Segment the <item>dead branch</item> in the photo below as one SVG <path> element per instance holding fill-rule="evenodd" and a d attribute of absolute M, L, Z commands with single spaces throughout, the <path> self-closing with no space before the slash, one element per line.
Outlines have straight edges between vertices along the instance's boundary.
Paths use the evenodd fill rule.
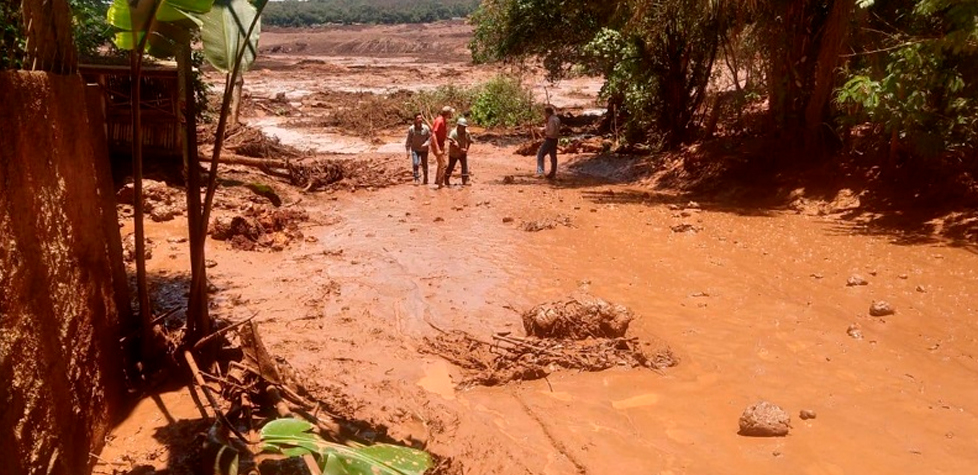
<path fill-rule="evenodd" d="M 210 392 L 210 388 L 206 384 L 200 370 L 193 356 L 189 350 L 184 350 L 184 357 L 192 373 L 194 380 L 205 396 L 211 409 L 214 413 L 214 417 L 233 434 L 247 447 L 251 443 L 233 425 L 227 420 L 215 398 Z"/>
<path fill-rule="evenodd" d="M 285 161 L 281 160 L 265 159 L 242 156 L 225 152 L 220 160 L 221 163 L 226 164 L 244 165 L 259 168 L 270 168 L 287 169 L 287 165 Z M 199 156 L 202 162 L 210 162 L 211 158 L 203 156 Z"/>
<path fill-rule="evenodd" d="M 221 335 L 237 328 L 253 320 L 258 314 L 257 310 L 256 312 L 245 320 L 222 328 L 201 339 L 194 345 L 193 350 L 197 351 L 210 341 Z"/>

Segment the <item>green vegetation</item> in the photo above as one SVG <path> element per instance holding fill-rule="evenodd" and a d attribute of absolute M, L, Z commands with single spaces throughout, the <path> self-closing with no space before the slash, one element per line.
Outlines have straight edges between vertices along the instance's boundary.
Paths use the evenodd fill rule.
<path fill-rule="evenodd" d="M 23 60 L 25 43 L 25 37 L 21 28 L 22 22 L 20 11 L 17 5 L 12 2 L 2 2 L 0 5 L 0 69 L 19 69 Z"/>
<path fill-rule="evenodd" d="M 412 95 L 404 102 L 404 109 L 412 115 L 419 112 L 429 119 L 446 105 L 453 107 L 460 114 L 466 114 L 474 123 L 485 127 L 502 126 L 516 126 L 542 120 L 542 108 L 534 104 L 532 92 L 518 77 L 500 74 L 486 82 L 470 87 L 451 85 L 440 86 L 433 90 L 422 91 Z"/>
<path fill-rule="evenodd" d="M 471 107 L 471 119 L 477 124 L 485 126 L 516 126 L 540 120 L 542 116 L 539 107 L 534 107 L 532 91 L 525 87 L 518 78 L 503 75 L 499 75 L 475 88 L 473 103 Z"/>
<path fill-rule="evenodd" d="M 589 2 L 582 0 L 484 0 L 472 19 L 476 27 L 472 50 L 476 62 L 519 61 L 540 57 L 551 78 L 558 79 L 576 70 L 604 76 L 602 94 L 627 141 L 659 143 L 671 148 L 713 133 L 719 112 L 740 116 L 748 102 L 766 105 L 765 130 L 773 137 L 798 148 L 808 156 L 825 156 L 855 127 L 867 124 L 890 144 L 890 154 L 917 157 L 954 156 L 978 166 L 974 156 L 978 139 L 978 0 L 686 0 Z"/>
<path fill-rule="evenodd" d="M 387 444 L 364 445 L 352 443 L 345 445 L 329 442 L 313 432 L 314 426 L 306 421 L 295 419 L 278 419 L 267 423 L 261 430 L 263 452 L 277 453 L 290 457 L 313 456 L 324 475 L 423 475 L 432 465 L 432 458 L 427 452 L 411 448 Z"/>
<path fill-rule="evenodd" d="M 79 54 L 79 60 L 83 62 L 101 62 L 101 59 L 107 56 L 122 58 L 122 53 L 117 49 L 113 47 L 112 40 L 114 36 L 114 31 L 106 21 L 106 17 L 110 2 L 99 0 L 68 0 L 73 16 L 73 38 Z"/>
<path fill-rule="evenodd" d="M 906 147 L 914 155 L 931 158 L 946 152 L 961 154 L 973 151 L 978 140 L 978 20 L 978 1 L 927 0 L 918 2 L 877 2 L 862 0 L 860 6 L 867 9 L 869 29 L 882 33 L 864 39 L 872 50 L 854 57 L 849 68 L 849 79 L 837 92 L 836 99 L 846 124 L 871 123 L 891 140 L 891 149 L 896 150 Z"/>
<path fill-rule="evenodd" d="M 467 16 L 473 12 L 479 4 L 478 0 L 312 0 L 305 1 L 288 0 L 280 2 L 272 2 L 268 4 L 263 15 L 267 24 L 277 26 L 307 26 L 327 24 L 351 24 L 360 23 L 377 24 L 422 23 Z"/>
<path fill-rule="evenodd" d="M 439 112 L 443 106 L 448 105 L 462 112 L 470 110 L 474 95 L 472 89 L 455 85 L 443 85 L 431 90 L 422 90 L 410 96 L 404 103 L 404 109 L 411 115 L 405 119 L 412 120 L 415 114 L 420 113 L 429 119 Z"/>

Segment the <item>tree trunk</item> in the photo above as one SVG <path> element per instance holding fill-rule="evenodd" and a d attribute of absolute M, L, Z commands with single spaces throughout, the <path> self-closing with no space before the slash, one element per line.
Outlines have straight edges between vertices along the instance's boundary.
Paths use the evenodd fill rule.
<path fill-rule="evenodd" d="M 183 153 L 187 190 L 187 209 L 191 262 L 191 286 L 189 294 L 187 318 L 187 340 L 193 342 L 210 332 L 206 287 L 199 282 L 206 282 L 203 247 L 195 244 L 200 241 L 202 207 L 200 193 L 201 186 L 200 169 L 196 132 L 196 107 L 193 80 L 193 67 L 191 59 L 191 45 L 188 37 L 179 47 L 177 57 L 179 94 L 181 105 L 181 132 L 183 140 Z"/>
<path fill-rule="evenodd" d="M 141 325 L 141 358 L 145 368 L 152 365 L 155 354 L 153 323 L 153 318 L 147 282 L 145 248 L 144 213 L 142 181 L 143 176 L 141 103 L 140 99 L 141 95 L 141 57 L 135 50 L 130 53 L 131 102 L 132 142 L 132 160 L 134 187 L 134 213 L 135 255 L 138 305 Z"/>
<path fill-rule="evenodd" d="M 810 149 L 819 148 L 824 142 L 822 131 L 822 127 L 829 111 L 829 105 L 836 81 L 836 70 L 840 62 L 840 55 L 848 34 L 850 18 L 855 7 L 855 0 L 835 0 L 821 36 L 814 79 L 814 87 L 806 107 L 804 119 L 806 147 Z"/>
<path fill-rule="evenodd" d="M 835 73 L 848 33 L 850 18 L 855 6 L 855 0 L 833 0 L 829 1 L 795 0 L 777 2 L 767 21 L 772 27 L 769 46 L 770 61 L 768 74 L 769 96 L 769 110 L 773 130 L 786 139 L 804 144 L 807 152 L 819 154 L 823 136 L 821 132 L 828 112 L 828 107 L 835 84 Z"/>

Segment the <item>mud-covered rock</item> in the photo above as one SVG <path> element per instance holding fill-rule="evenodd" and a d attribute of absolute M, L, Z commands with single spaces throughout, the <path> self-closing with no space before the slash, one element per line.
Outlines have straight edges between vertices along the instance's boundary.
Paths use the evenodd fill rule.
<path fill-rule="evenodd" d="M 878 317 L 886 316 L 895 314 L 895 310 L 893 306 L 887 302 L 882 300 L 880 301 L 875 301 L 870 305 L 869 313 L 871 316 Z"/>
<path fill-rule="evenodd" d="M 282 251 L 293 241 L 303 239 L 303 235 L 299 228 L 299 223 L 308 220 L 308 213 L 304 210 L 296 208 L 279 208 L 269 209 L 265 207 L 260 207 L 249 210 L 245 215 L 215 218 L 212 222 L 211 235 L 215 240 L 228 241 L 234 249 L 250 251 L 265 249 L 275 251 Z"/>
<path fill-rule="evenodd" d="M 130 233 L 124 238 L 122 243 L 123 251 L 123 260 L 126 262 L 134 262 L 137 254 L 136 251 L 136 241 L 134 233 Z M 153 255 L 154 241 L 149 238 L 145 238 L 144 245 L 144 256 L 146 260 L 152 259 Z"/>
<path fill-rule="evenodd" d="M 155 222 L 162 222 L 169 221 L 182 214 L 182 208 L 171 205 L 159 205 L 154 207 L 149 213 L 150 218 Z"/>
<path fill-rule="evenodd" d="M 536 220 L 523 222 L 521 228 L 527 232 L 537 232 L 545 230 L 555 229 L 559 226 L 572 227 L 572 223 L 570 217 L 566 216 L 558 216 L 554 218 L 547 218 Z"/>
<path fill-rule="evenodd" d="M 740 435 L 758 437 L 774 437 L 787 435 L 791 427 L 789 414 L 777 405 L 766 401 L 761 401 L 746 408 L 739 420 Z"/>
<path fill-rule="evenodd" d="M 230 218 L 224 217 L 217 218 L 213 221 L 211 235 L 213 239 L 223 241 L 232 239 L 239 236 L 252 241 L 257 241 L 265 232 L 262 226 L 257 219 L 243 216 L 235 216 Z"/>
<path fill-rule="evenodd" d="M 846 285 L 850 287 L 857 286 L 863 286 L 868 285 L 868 281 L 859 274 L 852 274 L 847 280 Z"/>
<path fill-rule="evenodd" d="M 569 338 L 578 340 L 597 337 L 616 338 L 624 336 L 630 323 L 635 317 L 633 313 L 623 305 L 613 304 L 583 292 L 578 292 L 567 299 L 539 305 L 522 314 L 522 319 L 527 335 L 543 338 Z"/>
<path fill-rule="evenodd" d="M 169 187 L 166 183 L 145 178 L 142 182 L 144 212 L 155 222 L 169 221 L 182 214 L 185 207 L 184 195 L 182 190 Z M 116 192 L 117 203 L 124 206 L 133 206 L 135 201 L 135 183 L 128 183 Z"/>

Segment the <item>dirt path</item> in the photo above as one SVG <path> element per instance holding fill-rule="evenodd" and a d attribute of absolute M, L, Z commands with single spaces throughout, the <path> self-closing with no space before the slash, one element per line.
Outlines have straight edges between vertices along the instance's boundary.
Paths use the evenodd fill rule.
<path fill-rule="evenodd" d="M 437 454 L 454 457 L 466 473 L 715 474 L 971 473 L 978 462 L 978 340 L 978 255 L 960 247 L 896 245 L 885 235 L 872 236 L 835 219 L 701 203 L 692 208 L 668 195 L 571 171 L 562 156 L 561 179 L 555 184 L 533 178 L 533 159 L 513 155 L 510 149 L 480 143 L 472 152 L 473 186 L 438 191 L 408 184 L 380 190 L 310 194 L 301 197 L 314 222 L 302 229 L 309 238 L 279 253 L 244 253 L 212 240 L 207 254 L 218 264 L 210 272 L 219 288 L 220 311 L 239 319 L 256 312 L 270 351 L 284 358 L 311 383 L 313 394 L 336 402 L 339 411 L 387 427 L 395 438 L 421 441 Z M 598 373 L 557 372 L 542 380 L 498 387 L 455 390 L 461 372 L 443 360 L 417 351 L 437 327 L 487 335 L 495 331 L 523 332 L 517 311 L 567 294 L 584 284 L 597 296 L 629 306 L 640 318 L 631 326 L 638 337 L 665 339 L 682 359 L 679 365 L 664 371 L 613 369 Z M 764 398 L 791 412 L 793 431 L 785 438 L 748 438 L 737 435 L 737 420 L 745 407 Z M 186 270 L 185 252 L 176 246 L 150 261 L 150 272 Z M 522 231 L 521 222 L 560 217 L 572 224 L 538 232 Z M 868 316 L 869 303 L 880 298 L 894 304 L 897 314 L 881 318 Z M 161 242 L 180 233 L 179 226 L 150 226 L 150 236 Z M 616 165 L 581 163 L 575 170 L 609 170 Z M 861 274 L 870 285 L 846 287 L 850 274 Z M 801 421 L 797 412 L 814 409 L 817 419 Z M 857 323 L 863 339 L 846 334 Z M 152 406 L 138 416 L 151 420 Z"/>

